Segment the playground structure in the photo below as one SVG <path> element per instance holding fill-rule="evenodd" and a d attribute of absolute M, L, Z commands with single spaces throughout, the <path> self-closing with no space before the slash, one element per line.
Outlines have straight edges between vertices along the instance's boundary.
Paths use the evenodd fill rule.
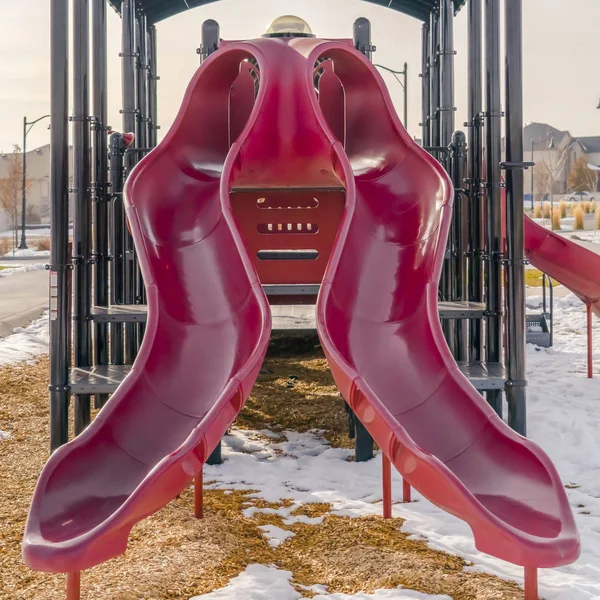
<path fill-rule="evenodd" d="M 469 138 L 454 129 L 453 16 L 466 3 L 447 0 L 396 0 L 388 6 L 423 21 L 423 151 L 407 136 L 371 63 L 373 48 L 368 20 L 356 21 L 353 39 L 323 41 L 297 21 L 277 23 L 264 40 L 223 42 L 216 22 L 206 21 L 200 51 L 203 64 L 191 83 L 175 124 L 157 149 L 156 22 L 202 2 L 115 1 L 123 23 L 123 133 L 106 134 L 106 1 L 92 0 L 92 37 L 88 35 L 88 0 L 74 1 L 74 178 L 75 226 L 73 248 L 68 245 L 68 80 L 68 6 L 66 0 L 52 0 L 51 448 L 54 452 L 36 489 L 24 542 L 24 559 L 32 568 L 68 573 L 68 599 L 79 598 L 79 572 L 125 551 L 130 527 L 165 504 L 195 480 L 197 516 L 201 516 L 202 464 L 220 461 L 219 441 L 249 395 L 269 339 L 269 305 L 317 304 L 317 327 L 338 386 L 353 413 L 364 449 L 367 431 L 384 451 L 384 516 L 391 516 L 390 463 L 403 474 L 406 501 L 411 487 L 472 526 L 478 549 L 526 567 L 526 599 L 537 598 L 537 568 L 570 563 L 579 556 L 578 536 L 560 479 L 544 452 L 517 434 L 526 434 L 524 253 L 592 306 L 600 295 L 553 259 L 556 237 L 545 238 L 523 215 L 522 66 L 521 62 L 521 0 L 505 0 L 506 72 L 506 158 L 501 159 L 500 0 L 471 0 L 469 4 Z M 67 446 L 69 397 L 73 396 L 76 438 Z M 92 47 L 93 103 L 89 106 L 88 49 Z M 502 187 L 506 187 L 506 239 L 502 231 Z M 502 422 L 503 390 L 507 396 L 509 429 Z M 482 51 L 485 39 L 486 103 L 484 112 Z M 92 398 L 102 411 L 90 425 Z M 71 315 L 75 364 L 71 370 Z"/>

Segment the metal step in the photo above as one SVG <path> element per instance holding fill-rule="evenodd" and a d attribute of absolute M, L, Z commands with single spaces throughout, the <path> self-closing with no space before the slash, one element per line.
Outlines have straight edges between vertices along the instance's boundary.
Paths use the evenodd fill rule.
<path fill-rule="evenodd" d="M 97 394 L 109 394 L 113 393 L 131 370 L 131 365 L 109 365 L 85 368 L 81 367 L 72 370 L 70 381 L 71 393 L 76 395 Z M 507 380 L 505 367 L 499 363 L 474 363 L 460 362 L 459 368 L 477 390 L 481 391 L 502 390 Z"/>
<path fill-rule="evenodd" d="M 146 322 L 147 318 L 147 314 L 148 306 L 139 304 L 141 305 L 115 305 L 108 307 L 94 307 L 91 313 L 91 317 L 94 322 L 101 323 L 106 323 L 115 322 L 119 323 L 138 322 Z"/>
<path fill-rule="evenodd" d="M 99 323 L 110 323 L 145 322 L 147 318 L 147 305 L 115 305 L 108 307 L 94 307 L 91 314 L 92 321 Z M 456 302 L 439 302 L 438 310 L 441 319 L 483 319 L 486 309 L 485 304 L 479 303 L 455 301 Z M 267 284 L 262 287 L 268 297 L 281 296 L 317 296 L 320 286 L 317 284 L 307 284 L 303 285 L 289 284 L 282 285 L 274 284 Z"/>
<path fill-rule="evenodd" d="M 486 307 L 485 303 L 470 302 L 462 301 L 453 301 L 449 302 L 438 302 L 438 310 L 440 319 L 482 319 L 485 315 Z"/>
<path fill-rule="evenodd" d="M 504 389 L 506 383 L 508 378 L 505 366 L 501 363 L 486 363 L 461 361 L 457 363 L 461 371 L 469 380 L 474 387 L 479 391 L 485 391 L 500 390 Z"/>
<path fill-rule="evenodd" d="M 70 379 L 70 383 L 71 393 L 75 395 L 96 394 L 109 394 L 113 393 L 131 370 L 131 365 L 100 365 L 92 367 L 81 367 L 72 369 Z"/>
<path fill-rule="evenodd" d="M 320 284 L 266 284 L 262 286 L 264 291 L 267 296 L 315 296 L 319 294 Z"/>

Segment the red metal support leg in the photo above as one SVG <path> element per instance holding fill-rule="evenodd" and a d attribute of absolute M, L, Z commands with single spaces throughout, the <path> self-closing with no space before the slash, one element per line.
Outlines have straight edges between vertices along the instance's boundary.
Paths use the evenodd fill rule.
<path fill-rule="evenodd" d="M 524 591 L 524 600 L 539 600 L 538 589 L 538 577 L 537 568 L 533 567 L 525 567 Z"/>
<path fill-rule="evenodd" d="M 403 502 L 407 503 L 412 501 L 411 500 L 411 487 L 409 483 L 404 479 L 403 480 Z"/>
<path fill-rule="evenodd" d="M 195 516 L 198 520 L 203 518 L 203 470 L 201 470 L 196 476 L 194 480 L 194 494 Z"/>
<path fill-rule="evenodd" d="M 588 378 L 593 378 L 593 361 L 592 338 L 592 309 L 591 304 L 586 304 L 587 316 L 587 348 L 588 370 Z"/>
<path fill-rule="evenodd" d="M 80 572 L 76 572 L 72 573 L 67 573 L 67 581 L 66 600 L 80 600 L 80 585 L 81 579 Z"/>
<path fill-rule="evenodd" d="M 390 519 L 392 516 L 392 500 L 391 477 L 391 463 L 388 457 L 382 452 L 382 474 L 383 496 L 383 519 Z"/>

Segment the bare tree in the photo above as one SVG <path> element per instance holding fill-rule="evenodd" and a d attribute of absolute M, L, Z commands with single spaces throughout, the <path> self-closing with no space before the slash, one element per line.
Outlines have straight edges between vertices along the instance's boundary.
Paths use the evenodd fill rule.
<path fill-rule="evenodd" d="M 581 156 L 574 163 L 568 178 L 568 185 L 570 190 L 574 192 L 595 191 L 596 185 L 597 173 L 593 171 L 589 168 L 585 157 Z"/>
<path fill-rule="evenodd" d="M 7 214 L 10 220 L 15 236 L 15 247 L 16 245 L 16 238 L 21 206 L 22 194 L 23 162 L 22 164 L 21 148 L 17 145 L 13 145 L 13 152 L 8 159 L 8 168 L 7 177 L 0 180 L 0 206 Z"/>

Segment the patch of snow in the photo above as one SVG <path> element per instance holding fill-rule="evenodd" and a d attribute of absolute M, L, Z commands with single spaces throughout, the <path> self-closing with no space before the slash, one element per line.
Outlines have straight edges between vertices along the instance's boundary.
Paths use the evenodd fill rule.
<path fill-rule="evenodd" d="M 45 263 L 32 263 L 30 264 L 16 266 L 5 264 L 0 265 L 7 268 L 0 270 L 0 278 L 6 277 L 33 271 L 45 270 Z"/>
<path fill-rule="evenodd" d="M 567 488 L 568 495 L 582 539 L 582 556 L 575 564 L 560 568 L 540 570 L 540 594 L 547 600 L 600 599 L 600 486 L 597 433 L 600 429 L 600 381 L 586 378 L 586 316 L 583 304 L 573 293 L 564 298 L 555 298 L 554 347 L 547 350 L 528 345 L 528 412 L 529 434 L 552 458 Z M 265 439 L 264 432 L 233 429 L 223 443 L 224 465 L 206 467 L 207 478 L 215 482 L 206 487 L 241 490 L 258 490 L 248 496 L 276 503 L 287 499 L 293 501 L 295 508 L 274 511 L 283 516 L 287 525 L 306 521 L 290 515 L 300 504 L 315 502 L 331 503 L 334 515 L 357 517 L 381 513 L 381 455 L 366 463 L 351 462 L 352 450 L 331 448 L 319 433 L 285 432 L 285 440 L 274 442 Z M 474 565 L 468 569 L 483 571 L 523 584 L 523 572 L 521 568 L 480 553 L 475 548 L 471 531 L 467 524 L 444 512 L 414 492 L 414 503 L 402 504 L 401 476 L 393 471 L 393 515 L 406 520 L 402 529 L 433 547 L 462 557 Z M 594 318 L 594 351 L 600 357 L 600 320 Z M 541 295 L 527 298 L 528 307 L 537 308 L 541 303 Z M 387 590 L 376 598 L 400 598 L 398 590 Z M 251 516 L 263 509 L 247 510 Z M 359 595 L 352 598 L 368 598 L 372 596 Z"/>
<path fill-rule="evenodd" d="M 295 533 L 288 530 L 286 530 L 271 524 L 266 525 L 257 527 L 263 532 L 263 536 L 267 538 L 269 544 L 272 548 L 276 548 L 288 539 L 295 537 Z"/>
<path fill-rule="evenodd" d="M 16 328 L 14 333 L 7 337 L 0 339 L 0 366 L 5 366 L 14 363 L 25 361 L 30 361 L 43 354 L 48 353 L 49 337 L 49 318 L 47 312 L 41 318 L 35 321 L 25 328 Z"/>
<path fill-rule="evenodd" d="M 300 600 L 303 596 L 291 583 L 293 575 L 290 571 L 280 570 L 274 566 L 251 564 L 244 571 L 230 581 L 226 587 L 190 599 L 194 600 Z M 312 600 L 452 600 L 449 596 L 437 595 L 433 596 L 399 588 L 393 589 L 379 590 L 371 594 L 364 594 L 360 593 L 356 595 L 340 594 L 328 594 L 324 586 L 298 586 L 299 588 L 318 593 Z"/>
<path fill-rule="evenodd" d="M 0 430 L 0 442 L 6 440 L 10 439 L 13 436 L 8 432 L 7 432 Z"/>
<path fill-rule="evenodd" d="M 36 257 L 41 258 L 46 257 L 50 257 L 50 251 L 39 251 L 29 248 L 27 249 L 17 249 L 6 254 L 4 256 L 24 258 L 31 258 Z"/>

